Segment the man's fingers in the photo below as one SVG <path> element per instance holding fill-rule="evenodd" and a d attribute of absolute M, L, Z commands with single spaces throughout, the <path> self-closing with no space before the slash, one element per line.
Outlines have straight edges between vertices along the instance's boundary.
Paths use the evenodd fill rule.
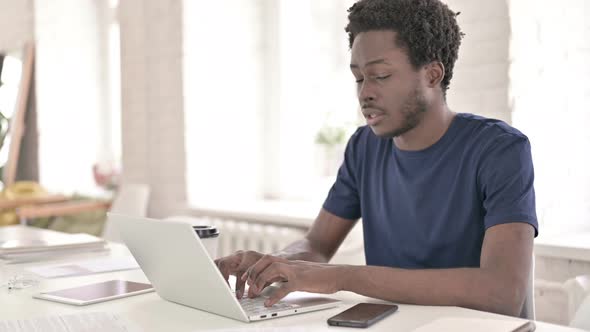
<path fill-rule="evenodd" d="M 270 265 L 262 272 L 258 276 L 251 285 L 251 287 L 254 286 L 254 292 L 260 293 L 264 288 L 268 284 L 277 281 L 288 281 L 287 273 L 286 269 L 288 268 L 286 264 L 280 263 L 275 262 Z"/>
<path fill-rule="evenodd" d="M 241 297 L 244 292 L 244 287 L 247 280 L 247 275 L 246 271 L 254 265 L 256 265 L 259 260 L 263 255 L 257 252 L 251 251 L 238 251 L 230 256 L 219 258 L 214 260 L 224 279 L 229 283 L 229 279 L 230 275 L 236 275 L 236 295 Z"/>
<path fill-rule="evenodd" d="M 238 273 L 236 274 L 236 278 L 245 281 L 247 280 L 247 274 L 249 269 L 255 264 L 257 263 L 253 263 L 247 260 L 248 259 L 243 259 L 239 265 L 237 266 L 236 270 Z"/>
<path fill-rule="evenodd" d="M 237 299 L 241 299 L 243 297 L 245 286 L 246 281 L 239 278 L 237 278 L 236 281 L 236 295 Z"/>
<path fill-rule="evenodd" d="M 275 304 L 282 299 L 291 292 L 293 291 L 288 283 L 289 282 L 286 282 L 279 288 L 274 291 L 265 302 L 264 305 L 268 307 L 269 307 Z"/>
<path fill-rule="evenodd" d="M 276 278 L 267 282 L 263 287 L 259 289 L 258 287 L 250 288 L 248 294 L 247 294 L 249 298 L 254 298 L 258 296 L 262 291 L 275 282 L 279 281 L 283 281 L 283 278 L 279 277 L 277 278 Z"/>
<path fill-rule="evenodd" d="M 268 286 L 274 282 L 283 280 L 284 279 L 279 276 L 268 280 L 264 283 L 258 284 L 255 282 L 249 282 L 248 297 L 250 298 L 254 298 L 260 295 L 261 292 Z M 259 278 L 257 280 L 261 278 L 264 274 L 260 274 Z M 269 269 L 265 270 L 266 271 Z"/>
<path fill-rule="evenodd" d="M 227 259 L 223 259 L 218 262 L 217 266 L 224 278 L 227 282 L 229 280 L 229 276 L 231 273 L 231 261 L 230 263 Z"/>
<path fill-rule="evenodd" d="M 224 266 L 220 264 L 217 266 L 223 277 L 226 281 L 227 283 L 229 279 L 229 273 L 227 269 L 223 267 Z"/>
<path fill-rule="evenodd" d="M 237 269 L 240 264 L 242 260 L 241 253 L 238 253 L 225 257 L 215 260 L 215 262 L 222 275 L 229 285 L 229 275 L 239 274 L 239 271 Z"/>
<path fill-rule="evenodd" d="M 243 274 L 242 278 L 244 278 L 244 280 L 248 279 L 250 285 L 255 280 L 261 272 L 265 270 L 268 266 L 272 264 L 276 258 L 272 256 L 268 255 L 265 255 L 254 264 L 248 268 L 245 274 L 246 278 L 245 279 Z"/>

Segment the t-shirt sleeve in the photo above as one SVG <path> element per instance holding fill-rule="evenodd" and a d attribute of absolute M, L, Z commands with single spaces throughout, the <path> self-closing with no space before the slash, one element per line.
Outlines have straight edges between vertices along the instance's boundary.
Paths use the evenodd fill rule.
<path fill-rule="evenodd" d="M 478 177 L 485 212 L 484 223 L 486 229 L 495 225 L 514 222 L 523 222 L 528 223 L 534 227 L 536 237 L 538 233 L 538 223 L 535 210 L 534 173 L 530 143 L 526 137 L 503 135 L 491 143 L 485 154 Z"/>
<path fill-rule="evenodd" d="M 361 213 L 358 182 L 357 175 L 357 157 L 360 133 L 361 129 L 358 129 L 351 137 L 348 142 L 345 150 L 343 162 L 339 169 L 335 183 L 333 184 L 323 205 L 324 209 L 333 214 L 342 218 L 352 220 L 356 220 L 361 217 Z"/>

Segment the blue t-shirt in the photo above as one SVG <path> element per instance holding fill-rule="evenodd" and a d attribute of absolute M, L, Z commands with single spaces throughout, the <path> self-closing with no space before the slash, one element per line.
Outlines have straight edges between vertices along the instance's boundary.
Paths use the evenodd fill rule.
<path fill-rule="evenodd" d="M 368 126 L 360 127 L 352 136 L 347 145 L 343 164 L 323 206 L 328 211 L 342 218 L 354 220 L 362 217 L 367 264 L 411 269 L 465 267 L 479 267 L 483 239 L 486 229 L 495 225 L 512 222 L 526 222 L 534 227 L 536 237 L 538 227 L 535 209 L 534 176 L 530 144 L 526 136 L 503 122 L 470 114 L 457 114 L 445 134 L 433 145 L 421 151 L 405 151 L 397 149 L 392 139 L 378 138 Z"/>

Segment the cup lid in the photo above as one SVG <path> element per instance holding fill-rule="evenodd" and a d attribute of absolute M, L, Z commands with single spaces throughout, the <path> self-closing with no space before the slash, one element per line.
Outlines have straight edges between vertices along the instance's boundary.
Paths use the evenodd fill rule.
<path fill-rule="evenodd" d="M 216 227 L 212 226 L 193 226 L 193 228 L 196 232 L 200 238 L 210 238 L 219 236 L 219 232 Z"/>

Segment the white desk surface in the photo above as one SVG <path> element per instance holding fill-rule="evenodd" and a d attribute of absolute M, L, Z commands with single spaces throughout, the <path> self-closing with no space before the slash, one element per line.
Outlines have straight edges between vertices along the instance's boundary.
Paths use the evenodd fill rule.
<path fill-rule="evenodd" d="M 108 312 L 117 313 L 129 319 L 146 331 L 196 331 L 225 329 L 255 331 L 266 331 L 276 329 L 291 331 L 317 331 L 321 330 L 342 331 L 351 331 L 354 329 L 328 326 L 325 320 L 356 303 L 365 301 L 376 302 L 380 301 L 343 291 L 332 296 L 345 301 L 339 307 L 315 312 L 251 323 L 245 323 L 205 312 L 163 300 L 154 292 L 87 306 L 79 307 L 31 298 L 32 294 L 43 291 L 60 289 L 118 278 L 140 282 L 148 282 L 141 270 L 132 270 L 73 277 L 50 279 L 40 279 L 39 285 L 24 289 L 8 291 L 6 287 L 0 288 L 0 320 L 30 318 L 47 315 L 66 314 L 85 312 Z M 410 331 L 441 317 L 458 317 L 511 319 L 510 317 L 456 307 L 441 307 L 401 305 L 399 311 L 370 327 L 371 331 Z M 8 279 L 21 272 L 27 267 L 59 262 L 59 261 L 17 264 L 5 264 L 0 261 L 0 284 L 5 284 Z M 544 323 L 536 322 L 538 332 L 571 332 L 580 330 Z M 111 256 L 117 256 L 129 254 L 123 245 L 112 244 Z M 80 257 L 62 261 L 73 262 L 84 259 Z M 97 257 L 89 255 L 87 258 Z"/>

